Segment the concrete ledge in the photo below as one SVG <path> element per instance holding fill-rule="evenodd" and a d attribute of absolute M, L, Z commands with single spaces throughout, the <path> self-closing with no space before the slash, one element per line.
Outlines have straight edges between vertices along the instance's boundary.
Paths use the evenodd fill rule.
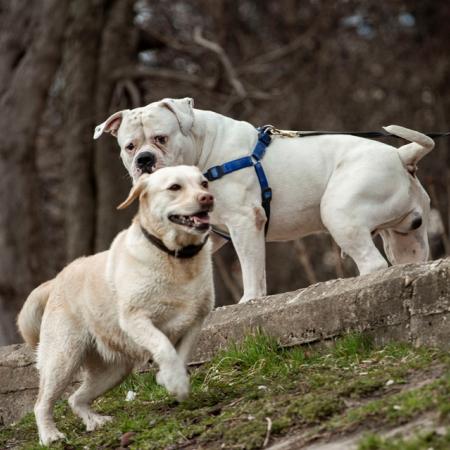
<path fill-rule="evenodd" d="M 417 265 L 396 266 L 380 272 L 356 278 L 335 280 L 317 284 L 301 290 L 258 299 L 242 305 L 235 305 L 219 308 L 210 315 L 201 334 L 198 346 L 192 358 L 192 362 L 204 362 L 233 341 L 238 342 L 249 332 L 258 329 L 276 337 L 286 346 L 311 343 L 333 338 L 351 331 L 370 333 L 381 344 L 394 340 L 409 342 L 415 345 L 450 347 L 450 258 Z M 9 423 L 18 419 L 25 413 L 31 410 L 37 394 L 38 381 L 33 352 L 23 345 L 0 347 L 0 422 Z"/>
<path fill-rule="evenodd" d="M 300 290 L 253 300 L 245 304 L 228 306 L 216 309 L 210 316 L 201 334 L 200 341 L 193 359 L 198 361 L 207 360 L 231 341 L 240 341 L 248 332 L 259 328 L 266 333 L 276 337 L 286 346 L 305 344 L 333 338 L 351 331 L 370 333 L 380 345 L 392 340 L 409 342 L 415 345 L 450 347 L 450 258 L 417 265 L 396 266 L 373 274 L 354 278 L 334 280 L 316 284 Z"/>
<path fill-rule="evenodd" d="M 8 423 L 19 418 L 31 410 L 37 394 L 38 386 L 37 372 L 33 364 L 34 355 L 32 351 L 24 345 L 19 344 L 15 345 L 0 347 L 0 425 L 3 423 Z"/>

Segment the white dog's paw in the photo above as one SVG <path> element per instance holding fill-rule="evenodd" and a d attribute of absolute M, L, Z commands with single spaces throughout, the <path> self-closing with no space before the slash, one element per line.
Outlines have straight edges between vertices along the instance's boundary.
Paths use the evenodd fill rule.
<path fill-rule="evenodd" d="M 113 420 L 113 417 L 109 416 L 105 416 L 93 413 L 92 413 L 84 420 L 86 427 L 87 432 L 92 431 L 101 427 L 105 424 Z"/>
<path fill-rule="evenodd" d="M 156 376 L 156 380 L 158 384 L 165 387 L 170 394 L 174 395 L 177 399 L 179 401 L 186 399 L 189 394 L 190 390 L 189 379 L 187 372 L 183 364 L 181 362 L 179 363 L 165 366 L 160 369 Z"/>
<path fill-rule="evenodd" d="M 40 438 L 39 440 L 41 445 L 46 446 L 48 446 L 53 442 L 66 439 L 66 436 L 61 432 L 55 428 L 54 430 L 50 430 L 44 431 L 40 434 Z"/>

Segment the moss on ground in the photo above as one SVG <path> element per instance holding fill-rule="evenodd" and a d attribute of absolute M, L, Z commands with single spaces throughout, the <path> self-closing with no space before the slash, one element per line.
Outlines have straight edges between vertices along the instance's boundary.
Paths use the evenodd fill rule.
<path fill-rule="evenodd" d="M 358 450 L 421 450 L 425 449 L 442 450 L 448 450 L 450 447 L 450 430 L 443 434 L 439 434 L 434 431 L 419 434 L 415 436 L 407 438 L 383 438 L 374 434 L 370 434 L 361 440 L 358 447 Z"/>
<path fill-rule="evenodd" d="M 114 421 L 98 431 L 87 434 L 78 418 L 73 415 L 65 401 L 58 403 L 55 415 L 58 426 L 68 437 L 67 442 L 55 444 L 52 449 L 106 449 L 119 447 L 125 433 L 131 449 L 225 448 L 261 449 L 271 424 L 270 437 L 271 441 L 288 433 L 303 432 L 305 442 L 325 436 L 364 429 L 371 430 L 402 424 L 428 411 L 436 411 L 444 424 L 450 424 L 450 358 L 446 352 L 432 349 L 417 349 L 401 344 L 393 344 L 380 348 L 374 347 L 369 339 L 359 335 L 350 335 L 339 340 L 330 348 L 281 348 L 274 339 L 260 334 L 249 336 L 242 345 L 232 347 L 216 356 L 210 363 L 193 370 L 191 375 L 192 393 L 189 399 L 179 404 L 156 384 L 154 372 L 131 376 L 121 385 L 97 401 L 95 407 L 98 412 L 114 416 Z M 38 449 L 38 437 L 33 416 L 29 414 L 17 424 L 0 430 L 0 448 Z M 383 440 L 373 434 L 365 437 L 360 445 L 361 449 L 378 449 L 423 448 L 418 446 L 402 447 L 402 442 Z M 418 439 L 433 439 L 438 443 L 428 446 L 438 449 L 439 442 L 449 438 L 431 434 Z M 137 393 L 136 399 L 130 402 L 124 400 L 129 389 Z"/>

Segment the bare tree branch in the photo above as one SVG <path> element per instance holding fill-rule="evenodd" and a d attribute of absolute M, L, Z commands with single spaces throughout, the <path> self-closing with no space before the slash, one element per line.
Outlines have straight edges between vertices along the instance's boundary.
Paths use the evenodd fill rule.
<path fill-rule="evenodd" d="M 115 71 L 111 76 L 115 79 L 119 79 L 126 78 L 131 79 L 148 78 L 152 78 L 152 77 L 165 79 L 173 81 L 179 81 L 189 83 L 196 86 L 209 89 L 213 88 L 213 79 L 203 78 L 198 76 L 189 74 L 174 70 L 166 69 L 153 68 L 138 66 L 136 67 L 124 67 Z"/>
<path fill-rule="evenodd" d="M 211 51 L 217 55 L 223 66 L 229 82 L 240 98 L 244 98 L 248 97 L 247 91 L 242 83 L 239 79 L 236 71 L 229 58 L 222 47 L 215 42 L 209 40 L 202 36 L 201 29 L 197 26 L 194 31 L 193 38 L 194 42 L 203 47 Z"/>
<path fill-rule="evenodd" d="M 291 41 L 288 45 L 276 48 L 268 52 L 258 56 L 254 59 L 247 65 L 240 70 L 245 71 L 252 70 L 256 65 L 256 67 L 271 63 L 276 60 L 284 57 L 299 49 L 300 47 L 304 46 L 307 39 L 304 34 Z M 267 70 L 267 67 L 263 67 L 263 70 Z"/>
<path fill-rule="evenodd" d="M 115 107 L 124 103 L 127 107 L 136 108 L 142 105 L 142 97 L 138 87 L 136 85 L 130 78 L 126 78 L 118 81 L 114 89 L 111 102 L 111 109 Z"/>
<path fill-rule="evenodd" d="M 192 46 L 188 45 L 192 43 L 184 43 L 178 40 L 168 33 L 166 34 L 160 33 L 157 31 L 148 27 L 142 29 L 142 32 L 148 35 L 155 40 L 175 50 L 179 51 L 188 52 L 192 53 Z"/>

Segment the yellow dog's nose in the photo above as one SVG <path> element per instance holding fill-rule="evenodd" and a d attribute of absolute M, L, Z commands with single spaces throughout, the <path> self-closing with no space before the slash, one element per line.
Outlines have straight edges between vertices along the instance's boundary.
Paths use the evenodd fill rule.
<path fill-rule="evenodd" d="M 214 196 L 208 193 L 203 193 L 198 196 L 198 201 L 201 206 L 207 207 L 211 207 L 214 203 Z"/>

